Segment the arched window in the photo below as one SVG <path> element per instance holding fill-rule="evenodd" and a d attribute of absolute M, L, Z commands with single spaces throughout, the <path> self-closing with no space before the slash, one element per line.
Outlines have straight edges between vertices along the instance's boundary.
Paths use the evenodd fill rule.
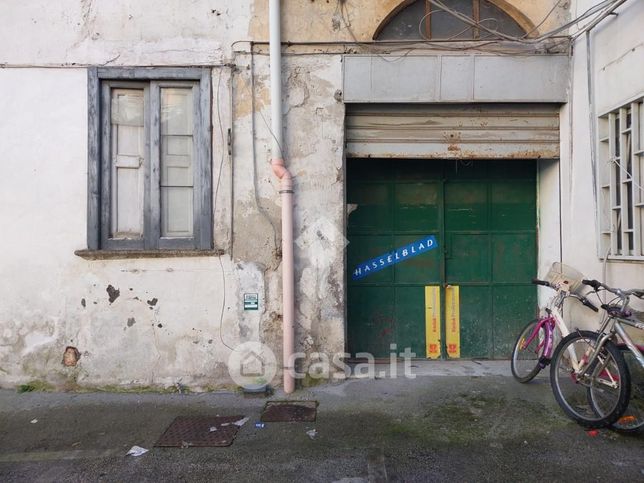
<path fill-rule="evenodd" d="M 410 2 L 403 3 L 401 8 L 393 13 L 381 26 L 374 37 L 377 40 L 481 40 L 496 38 L 493 34 L 485 30 L 468 24 L 437 6 L 426 0 L 418 0 Z M 470 18 L 486 28 L 509 35 L 519 37 L 526 35 L 525 30 L 509 15 L 491 2 L 486 0 L 441 0 L 445 6 Z"/>

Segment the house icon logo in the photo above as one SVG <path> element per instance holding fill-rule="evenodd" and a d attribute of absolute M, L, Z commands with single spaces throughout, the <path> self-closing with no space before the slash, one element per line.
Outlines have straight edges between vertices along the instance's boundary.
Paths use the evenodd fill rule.
<path fill-rule="evenodd" d="M 254 351 L 249 351 L 241 362 L 240 374 L 245 377 L 263 377 L 265 373 L 265 369 L 266 365 L 264 359 L 261 354 L 259 354 Z"/>
<path fill-rule="evenodd" d="M 246 342 L 235 347 L 228 360 L 228 370 L 231 377 L 236 384 L 248 390 L 259 389 L 270 383 L 275 376 L 277 371 L 277 360 L 272 350 L 262 343 L 256 342 Z"/>

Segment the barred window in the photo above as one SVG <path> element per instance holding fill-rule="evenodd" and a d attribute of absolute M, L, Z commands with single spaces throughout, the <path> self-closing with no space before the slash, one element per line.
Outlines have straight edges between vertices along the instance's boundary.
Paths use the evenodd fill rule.
<path fill-rule="evenodd" d="M 607 252 L 610 258 L 644 259 L 644 95 L 635 100 L 599 117 L 599 138 L 600 230 L 600 257 L 605 256 Z"/>

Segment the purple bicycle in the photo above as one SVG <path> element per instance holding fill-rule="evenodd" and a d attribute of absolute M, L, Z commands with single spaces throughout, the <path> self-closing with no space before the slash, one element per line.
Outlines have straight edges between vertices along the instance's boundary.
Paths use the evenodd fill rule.
<path fill-rule="evenodd" d="M 544 315 L 528 323 L 519 335 L 513 349 L 511 360 L 511 370 L 515 379 L 523 384 L 532 380 L 543 369 L 550 363 L 556 345 L 555 338 L 567 336 L 570 332 L 563 319 L 563 305 L 566 298 L 573 298 L 578 300 L 585 306 L 597 312 L 598 308 L 584 296 L 580 292 L 584 287 L 582 283 L 583 275 L 571 267 L 555 261 L 544 280 L 533 279 L 532 283 L 548 287 L 556 291 L 545 309 Z"/>

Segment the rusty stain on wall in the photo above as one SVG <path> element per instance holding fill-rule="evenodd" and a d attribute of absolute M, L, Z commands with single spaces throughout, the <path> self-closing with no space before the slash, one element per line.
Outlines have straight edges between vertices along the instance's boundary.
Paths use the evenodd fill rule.
<path fill-rule="evenodd" d="M 62 361 L 63 365 L 69 367 L 76 366 L 78 361 L 80 358 L 80 353 L 77 348 L 71 346 L 67 346 L 63 355 L 63 359 Z"/>

